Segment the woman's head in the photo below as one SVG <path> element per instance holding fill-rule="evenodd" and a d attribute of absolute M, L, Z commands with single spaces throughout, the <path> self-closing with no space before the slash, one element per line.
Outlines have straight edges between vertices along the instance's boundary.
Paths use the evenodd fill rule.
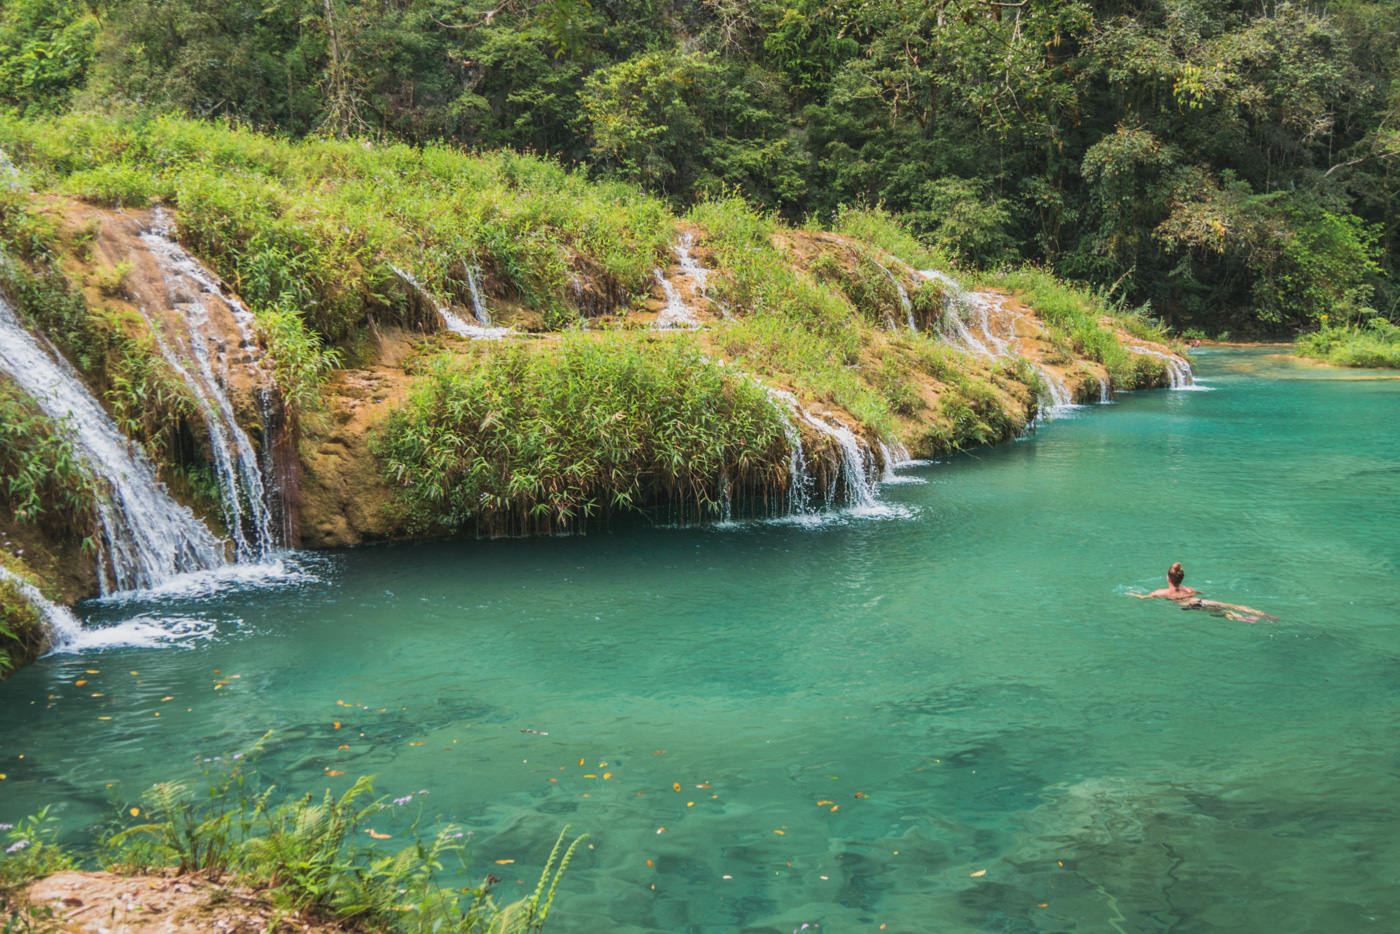
<path fill-rule="evenodd" d="M 1184 578 L 1184 570 L 1181 563 L 1177 562 L 1170 567 L 1167 573 L 1167 577 L 1171 585 L 1175 587 L 1180 586 Z"/>

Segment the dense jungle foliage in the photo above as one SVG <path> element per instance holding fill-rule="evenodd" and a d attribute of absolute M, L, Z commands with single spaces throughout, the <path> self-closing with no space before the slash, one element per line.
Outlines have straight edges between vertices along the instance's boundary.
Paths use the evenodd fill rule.
<path fill-rule="evenodd" d="M 1393 283 L 1400 202 L 1400 16 L 1389 0 L 1334 0 L 1306 5 L 1245 0 L 946 0 L 917 4 L 885 0 L 253 0 L 10 0 L 0 12 L 0 108 L 29 117 L 76 107 L 169 111 L 229 119 L 288 134 L 364 135 L 534 151 L 648 188 L 686 207 L 699 196 L 736 191 L 759 206 L 829 221 L 845 204 L 878 204 L 908 217 L 917 233 L 974 266 L 1033 260 L 1063 276 L 1119 290 L 1179 327 L 1239 333 L 1311 329 L 1328 313 L 1333 324 L 1396 318 L 1399 294 Z"/>

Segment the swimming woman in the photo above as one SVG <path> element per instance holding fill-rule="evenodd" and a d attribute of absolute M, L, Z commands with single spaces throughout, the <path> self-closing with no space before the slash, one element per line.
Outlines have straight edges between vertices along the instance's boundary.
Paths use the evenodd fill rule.
<path fill-rule="evenodd" d="M 1184 569 L 1180 563 L 1176 561 L 1167 571 L 1168 587 L 1159 589 L 1147 594 L 1130 594 L 1141 599 L 1161 597 L 1175 601 L 1184 609 L 1201 609 L 1232 620 L 1254 623 L 1264 619 L 1276 622 L 1278 618 L 1249 607 L 1204 599 L 1199 596 L 1199 591 L 1183 585 Z"/>

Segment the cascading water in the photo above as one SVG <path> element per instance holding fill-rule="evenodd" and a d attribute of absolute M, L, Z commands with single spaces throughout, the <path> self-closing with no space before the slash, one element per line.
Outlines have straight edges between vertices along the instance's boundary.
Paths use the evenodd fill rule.
<path fill-rule="evenodd" d="M 949 341 L 978 356 L 989 358 L 995 358 L 997 354 L 972 335 L 961 317 L 962 298 L 965 294 L 960 283 L 940 271 L 931 269 L 919 271 L 919 275 L 928 280 L 938 282 L 943 288 L 943 336 Z M 952 333 L 947 332 L 951 326 Z"/>
<path fill-rule="evenodd" d="M 1107 404 L 1112 402 L 1112 397 L 1110 383 L 1103 375 L 1095 371 L 1094 375 L 1097 381 L 1099 388 L 1099 404 Z"/>
<path fill-rule="evenodd" d="M 47 631 L 49 648 L 56 648 L 72 640 L 81 630 L 81 623 L 67 607 L 56 605 L 46 599 L 40 591 L 27 580 L 4 567 L 0 565 L 0 581 L 9 582 L 39 613 Z"/>
<path fill-rule="evenodd" d="M 399 267 L 390 264 L 389 269 L 414 291 L 419 300 L 434 309 L 444 327 L 451 332 L 472 339 L 498 340 L 510 332 L 509 328 L 474 325 L 469 323 L 451 310 L 437 301 L 413 275 Z M 468 267 L 468 281 L 474 306 L 480 305 L 479 293 L 473 272 Z M 490 318 L 482 305 L 479 311 L 473 310 L 479 318 L 484 316 L 489 323 Z"/>
<path fill-rule="evenodd" d="M 908 292 L 893 271 L 883 264 L 876 262 L 874 263 L 884 272 L 896 289 L 901 306 L 904 313 L 909 330 L 914 331 L 918 330 L 913 313 L 912 302 Z M 893 328 L 893 319 L 888 319 L 892 330 Z"/>
<path fill-rule="evenodd" d="M 674 285 L 665 275 L 663 269 L 655 268 L 653 272 L 665 295 L 666 304 L 658 314 L 654 325 L 656 329 L 668 330 L 675 329 L 694 329 L 699 327 L 699 322 L 695 319 L 687 305 Z"/>
<path fill-rule="evenodd" d="M 850 505 L 858 507 L 868 507 L 876 502 L 876 486 L 870 475 L 870 462 L 874 459 L 867 456 L 868 447 L 856 437 L 850 429 L 840 422 L 833 424 L 800 407 L 796 412 L 804 422 L 835 442 L 840 453 L 838 483 L 827 485 L 826 492 L 827 506 L 833 505 L 835 491 L 838 485 L 845 490 L 847 500 Z"/>
<path fill-rule="evenodd" d="M 120 430 L 56 350 L 51 355 L 34 335 L 23 327 L 8 303 L 0 296 L 0 368 L 52 419 L 64 422 L 89 471 L 106 485 L 109 495 L 100 498 L 97 509 L 100 527 L 102 584 L 103 593 L 148 588 L 180 573 L 215 568 L 227 563 L 222 545 L 188 509 L 172 499 L 158 480 L 154 466 Z"/>
<path fill-rule="evenodd" d="M 469 289 L 471 297 L 474 317 L 480 326 L 488 328 L 492 327 L 492 320 L 482 298 L 475 271 L 473 267 L 469 266 L 466 269 Z"/>
<path fill-rule="evenodd" d="M 143 307 L 140 312 L 149 325 L 164 358 L 188 386 L 197 401 L 206 426 L 220 486 L 222 508 L 238 562 L 265 559 L 277 546 L 272 518 L 275 492 L 265 487 L 258 455 L 250 438 L 238 422 L 228 392 L 228 358 L 223 349 L 224 339 L 211 320 L 207 297 L 216 295 L 231 313 L 241 336 L 240 348 L 254 384 L 262 388 L 264 415 L 271 404 L 270 377 L 260 364 L 252 331 L 254 317 L 238 300 L 224 294 L 213 274 L 177 244 L 169 216 L 157 209 L 153 226 L 139 235 L 150 252 L 161 263 L 165 278 L 167 306 L 174 311 L 179 327 L 163 328 Z M 221 372 L 215 373 L 213 355 L 219 355 Z M 195 364 L 186 368 L 181 357 Z M 172 341 L 183 351 L 177 354 Z"/>
<path fill-rule="evenodd" d="M 1150 348 L 1134 345 L 1125 345 L 1126 349 L 1134 353 L 1155 357 L 1161 359 L 1165 362 L 1169 383 L 1171 389 L 1180 389 L 1193 385 L 1194 379 L 1190 364 L 1179 356 L 1165 353 Z"/>

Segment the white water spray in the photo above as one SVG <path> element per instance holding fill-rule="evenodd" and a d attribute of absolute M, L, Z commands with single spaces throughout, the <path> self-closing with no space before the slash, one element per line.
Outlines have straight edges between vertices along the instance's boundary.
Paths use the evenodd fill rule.
<path fill-rule="evenodd" d="M 157 478 L 154 466 L 121 432 L 67 363 L 54 350 L 53 355 L 22 325 L 7 302 L 0 297 L 0 367 L 50 418 L 64 423 L 89 472 L 107 485 L 109 495 L 99 497 L 97 508 L 102 542 L 102 584 L 104 592 L 148 588 L 180 573 L 213 568 L 226 563 L 222 546 L 188 509 L 172 499 Z"/>

